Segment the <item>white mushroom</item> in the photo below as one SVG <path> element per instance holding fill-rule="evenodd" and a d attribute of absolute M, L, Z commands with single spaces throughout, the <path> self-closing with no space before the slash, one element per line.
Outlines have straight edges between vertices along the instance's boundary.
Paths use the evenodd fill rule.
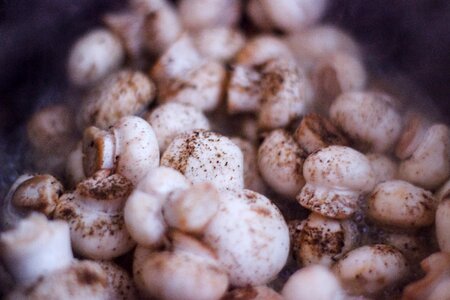
<path fill-rule="evenodd" d="M 450 229 L 449 231 L 450 225 L 450 199 L 447 199 L 440 203 L 437 209 L 435 219 L 436 217 L 435 227 L 436 225 L 436 235 L 439 246 L 441 251 L 450 253 Z"/>
<path fill-rule="evenodd" d="M 273 289 L 266 286 L 251 286 L 247 287 L 239 288 L 234 289 L 226 294 L 220 300 L 243 300 L 247 299 L 268 300 L 283 300 L 283 297 Z"/>
<path fill-rule="evenodd" d="M 204 57 L 223 62 L 230 61 L 243 46 L 245 42 L 245 37 L 241 32 L 233 28 L 227 27 L 215 27 L 211 28 L 205 28 L 193 34 L 193 41 L 199 52 Z"/>
<path fill-rule="evenodd" d="M 267 191 L 267 187 L 262 179 L 258 166 L 257 153 L 257 149 L 255 145 L 249 141 L 241 138 L 231 138 L 231 141 L 238 146 L 241 150 L 243 154 L 244 162 L 244 188 L 255 191 L 259 193 L 263 194 Z"/>
<path fill-rule="evenodd" d="M 349 92 L 343 94 L 336 99 L 331 106 L 329 114 L 332 121 L 353 139 L 358 143 L 361 148 L 366 148 L 376 152 L 385 152 L 392 149 L 400 135 L 402 124 L 400 116 L 394 106 L 394 99 L 390 96 L 386 94 L 375 92 Z"/>
<path fill-rule="evenodd" d="M 278 1 L 264 0 L 254 1 L 256 0 L 251 0 L 247 9 L 252 20 L 257 26 L 263 29 L 274 28 L 289 32 L 298 31 L 318 21 L 324 12 L 327 4 L 327 0 L 284 0 Z"/>
<path fill-rule="evenodd" d="M 204 232 L 203 240 L 216 252 L 221 265 L 227 271 L 232 285 L 238 287 L 265 284 L 275 277 L 285 264 L 289 253 L 289 234 L 287 225 L 277 207 L 266 197 L 250 190 L 242 190 L 240 191 L 223 191 L 220 199 L 219 210 L 207 227 Z"/>
<path fill-rule="evenodd" d="M 131 236 L 140 245 L 148 247 L 156 246 L 160 244 L 166 232 L 167 227 L 162 214 L 162 208 L 169 194 L 177 190 L 186 190 L 190 185 L 189 181 L 181 174 L 173 169 L 165 167 L 158 167 L 150 171 L 139 183 L 135 189 L 128 198 L 124 208 L 124 216 L 125 224 Z"/>
<path fill-rule="evenodd" d="M 426 272 L 426 276 L 419 280 L 409 284 L 403 291 L 403 295 L 402 299 L 407 300 L 440 300 L 447 299 L 450 294 L 450 276 L 449 272 L 450 264 L 450 253 L 439 252 L 431 255 L 422 261 L 421 264 L 422 269 Z"/>
<path fill-rule="evenodd" d="M 16 179 L 11 186 L 6 195 L 1 202 L 1 210 L 0 225 L 2 230 L 11 229 L 17 225 L 19 221 L 24 217 L 24 213 L 14 206 L 12 202 L 12 198 L 15 192 L 20 185 L 33 177 L 33 175 L 29 174 L 23 174 Z"/>
<path fill-rule="evenodd" d="M 365 295 L 373 295 L 393 285 L 404 277 L 408 270 L 406 260 L 400 251 L 391 246 L 380 244 L 369 246 L 364 246 L 351 251 L 347 254 L 333 266 L 333 271 L 339 278 L 345 289 L 349 294 L 356 295 L 362 294 Z"/>
<path fill-rule="evenodd" d="M 248 66 L 257 66 L 265 63 L 273 59 L 279 58 L 288 59 L 292 59 L 293 57 L 291 52 L 287 45 L 280 39 L 273 35 L 259 35 L 247 41 L 247 42 L 236 55 L 235 60 L 237 64 Z"/>
<path fill-rule="evenodd" d="M 135 281 L 139 282 L 138 286 L 142 288 L 142 292 L 147 296 L 160 299 L 175 300 L 188 300 L 192 299 L 199 300 L 220 299 L 222 295 L 226 292 L 228 285 L 228 279 L 225 271 L 220 267 L 211 250 L 199 242 L 192 238 L 179 233 L 172 234 L 173 251 L 153 252 L 145 256 L 139 273 L 136 273 Z"/>
<path fill-rule="evenodd" d="M 377 184 L 386 181 L 395 179 L 397 176 L 397 170 L 398 166 L 397 163 L 387 156 L 379 153 L 370 153 L 366 155 L 370 162 L 375 175 Z"/>
<path fill-rule="evenodd" d="M 163 152 L 176 136 L 190 131 L 196 129 L 200 129 L 209 130 L 210 128 L 209 122 L 205 115 L 201 111 L 194 107 L 180 103 L 170 102 L 158 106 L 150 113 L 146 119 L 152 127 L 156 135 L 161 153 Z"/>
<path fill-rule="evenodd" d="M 302 150 L 287 131 L 279 129 L 273 131 L 265 138 L 258 151 L 258 166 L 263 178 L 268 185 L 278 193 L 294 200 L 295 196 L 300 192 L 305 183 L 303 175 L 303 164 L 307 154 Z"/>
<path fill-rule="evenodd" d="M 358 57 L 345 53 L 336 53 L 323 58 L 319 61 L 312 71 L 312 82 L 315 88 L 318 103 L 315 103 L 322 109 L 327 110 L 329 106 L 340 94 L 352 91 L 360 91 L 365 87 L 367 79 L 367 75 L 363 64 Z"/>
<path fill-rule="evenodd" d="M 313 264 L 320 264 L 326 266 L 331 266 L 331 264 L 353 248 L 358 240 L 358 230 L 353 222 L 346 220 L 341 221 L 327 218 L 315 213 L 311 213 L 307 219 L 302 224 L 301 229 L 296 239 L 291 239 L 294 251 L 294 255 L 304 267 Z"/>
<path fill-rule="evenodd" d="M 128 196 L 131 192 L 133 187 L 132 183 L 122 176 L 118 174 L 109 175 L 109 171 L 105 170 L 96 173 L 92 178 L 88 178 L 78 184 L 76 190 L 71 193 L 67 193 L 60 197 L 59 202 L 54 213 L 54 218 L 66 220 L 69 223 L 72 246 L 75 252 L 85 257 L 96 259 L 110 259 L 121 255 L 129 251 L 135 244 L 125 227 L 123 212 L 123 207 Z"/>
<path fill-rule="evenodd" d="M 329 146 L 318 151 L 308 156 L 303 165 L 303 173 L 306 183 L 297 199 L 301 205 L 313 211 L 328 217 L 342 219 L 347 218 L 353 214 L 357 208 L 359 195 L 372 191 L 375 184 L 375 176 L 372 170 L 369 160 L 361 153 L 348 147 L 342 146 Z"/>
<path fill-rule="evenodd" d="M 232 69 L 227 89 L 227 111 L 230 113 L 255 113 L 259 111 L 262 99 L 261 82 L 262 74 L 250 66 L 236 65 Z"/>
<path fill-rule="evenodd" d="M 39 278 L 68 267 L 72 263 L 73 257 L 70 242 L 69 226 L 65 222 L 59 221 L 48 221 L 42 214 L 34 213 L 28 217 L 19 222 L 16 228 L 1 234 L 0 239 L 0 254 L 3 262 L 16 283 L 20 285 L 30 284 Z"/>
<path fill-rule="evenodd" d="M 87 127 L 92 125 L 102 129 L 106 129 L 123 117 L 139 113 L 144 110 L 153 99 L 156 93 L 154 84 L 142 73 L 138 71 L 123 70 L 112 74 L 106 78 L 90 91 L 82 103 L 77 116 L 78 127 L 82 130 Z"/>
<path fill-rule="evenodd" d="M 436 201 L 433 196 L 432 193 L 401 180 L 388 181 L 378 184 L 372 192 L 368 200 L 367 215 L 378 224 L 406 229 L 411 228 L 418 228 L 433 224 L 436 207 Z"/>
<path fill-rule="evenodd" d="M 204 111 L 212 111 L 218 106 L 222 97 L 226 72 L 222 64 L 211 60 L 202 59 L 192 43 L 191 39 L 186 35 L 182 35 L 166 50 L 153 67 L 151 71 L 152 78 L 154 78 L 158 87 L 158 100 L 162 103 L 173 101 L 191 105 Z"/>
<path fill-rule="evenodd" d="M 263 129 L 273 129 L 287 126 L 291 122 L 304 114 L 308 104 L 308 89 L 309 83 L 307 78 L 301 69 L 287 60 L 283 59 L 276 59 L 270 61 L 265 64 L 262 70 L 262 77 L 261 81 L 262 97 L 261 106 L 259 112 L 259 126 Z"/>
<path fill-rule="evenodd" d="M 293 136 L 295 140 L 304 151 L 309 154 L 326 147 L 333 145 L 339 145 L 346 146 L 350 143 L 343 133 L 338 129 L 326 118 L 320 115 L 312 113 L 303 117 Z"/>
<path fill-rule="evenodd" d="M 163 207 L 163 212 L 164 218 L 168 225 L 187 233 L 201 233 L 217 212 L 219 204 L 220 193 L 214 186 L 209 183 L 198 183 L 185 190 L 178 190 L 171 193 L 168 198 Z"/>
<path fill-rule="evenodd" d="M 182 33 L 182 26 L 175 10 L 167 1 L 161 7 L 147 14 L 144 18 L 142 32 L 143 30 L 144 48 L 152 54 L 159 55 L 171 45 Z"/>
<path fill-rule="evenodd" d="M 100 265 L 92 261 L 82 261 L 73 264 L 67 268 L 53 272 L 47 276 L 41 278 L 30 285 L 19 287 L 7 296 L 7 300 L 30 300 L 53 299 L 67 299 L 82 300 L 86 299 L 99 300 L 120 299 L 120 296 L 112 294 L 108 282 L 108 277 Z"/>
<path fill-rule="evenodd" d="M 68 64 L 68 76 L 72 83 L 81 86 L 87 86 L 92 84 L 101 79 L 111 72 L 118 68 L 122 63 L 124 56 L 124 50 L 119 38 L 109 31 L 105 29 L 98 28 L 90 31 L 83 36 L 73 45 L 69 55 Z"/>
<path fill-rule="evenodd" d="M 410 124 L 408 124 L 397 147 L 397 155 L 403 159 L 399 165 L 398 174 L 399 178 L 403 179 L 427 189 L 433 190 L 437 188 L 449 178 L 450 174 L 450 132 L 448 127 L 443 124 L 435 124 L 426 129 L 421 127 L 421 125 Z"/>
<path fill-rule="evenodd" d="M 329 25 L 319 25 L 308 28 L 296 33 L 287 36 L 285 40 L 287 44 L 290 48 L 298 63 L 307 70 L 309 70 L 316 65 L 318 61 L 326 57 L 335 53 L 346 53 L 354 57 L 359 56 L 360 52 L 357 43 L 352 38 L 352 37 L 337 27 Z"/>
<path fill-rule="evenodd" d="M 313 265 L 301 269 L 294 273 L 285 284 L 281 292 L 285 300 L 305 300 L 309 299 L 326 300 L 342 300 L 347 298 L 336 276 L 325 267 L 318 265 Z"/>
<path fill-rule="evenodd" d="M 156 136 L 151 126 L 144 120 L 138 117 L 132 116 L 128 116 L 122 118 L 117 122 L 107 131 L 102 130 L 95 127 L 89 127 L 84 131 L 83 142 L 83 161 L 84 173 L 88 176 L 90 176 L 99 170 L 105 169 L 114 170 L 115 172 L 124 176 L 135 184 L 141 180 L 149 170 L 158 166 L 159 162 L 159 148 Z"/>
<path fill-rule="evenodd" d="M 213 132 L 198 130 L 177 136 L 168 147 L 161 158 L 161 165 L 174 168 L 180 172 L 194 183 L 207 182 L 214 184 L 217 188 L 242 189 L 244 185 L 244 179 L 243 170 L 244 166 L 243 159 L 243 155 L 240 149 L 226 137 Z"/>
<path fill-rule="evenodd" d="M 183 24 L 186 28 L 193 31 L 205 28 L 209 28 L 221 25 L 229 27 L 235 24 L 239 21 L 241 12 L 241 1 L 237 0 L 181 0 L 178 4 L 179 13 Z"/>

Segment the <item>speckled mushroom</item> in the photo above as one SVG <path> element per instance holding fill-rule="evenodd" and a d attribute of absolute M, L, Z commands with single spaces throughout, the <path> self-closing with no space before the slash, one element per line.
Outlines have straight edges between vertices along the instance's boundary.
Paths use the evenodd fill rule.
<path fill-rule="evenodd" d="M 332 104 L 329 112 L 331 120 L 355 141 L 361 149 L 382 153 L 392 150 L 400 135 L 402 126 L 402 121 L 400 116 L 395 107 L 395 99 L 386 94 L 377 92 L 348 92 L 340 95 Z"/>
<path fill-rule="evenodd" d="M 300 192 L 305 183 L 303 175 L 303 164 L 307 155 L 298 145 L 287 131 L 279 129 L 273 131 L 265 138 L 258 151 L 258 166 L 263 178 L 268 185 L 278 193 L 291 199 L 294 200 L 296 195 Z"/>
<path fill-rule="evenodd" d="M 232 69 L 227 89 L 227 111 L 232 114 L 239 113 L 257 113 L 260 107 L 262 98 L 261 81 L 262 76 L 260 72 L 251 67 L 242 65 L 235 65 Z"/>
<path fill-rule="evenodd" d="M 142 112 L 151 103 L 155 96 L 155 86 L 149 78 L 139 71 L 126 70 L 122 70 L 111 74 L 91 90 L 83 100 L 79 109 L 77 116 L 77 124 L 80 130 L 90 126 L 94 126 L 105 129 L 117 122 L 122 117 L 136 114 Z"/>
<path fill-rule="evenodd" d="M 238 287 L 243 287 L 249 285 L 261 285 L 267 283 L 275 277 L 285 264 L 289 253 L 289 234 L 287 224 L 277 207 L 265 196 L 249 190 L 223 191 L 220 199 L 219 210 L 204 231 L 203 241 L 215 251 L 221 266 L 226 270 L 229 276 L 231 285 Z"/>
<path fill-rule="evenodd" d="M 65 220 L 69 223 L 72 246 L 75 252 L 87 258 L 108 260 L 121 255 L 133 248 L 135 244 L 127 230 L 124 223 L 123 207 L 128 196 L 131 192 L 133 187 L 132 183 L 124 177 L 118 174 L 109 175 L 108 169 L 95 173 L 93 177 L 88 178 L 79 183 L 73 192 L 63 194 L 60 198 L 54 214 L 54 218 Z"/>
<path fill-rule="evenodd" d="M 179 171 L 194 183 L 207 182 L 214 184 L 217 188 L 222 189 L 226 188 L 233 189 L 242 189 L 244 185 L 244 180 L 243 169 L 244 167 L 242 151 L 226 137 L 216 133 L 202 130 L 195 130 L 191 132 L 177 136 L 168 147 L 161 158 L 161 165 L 173 168 Z"/>
<path fill-rule="evenodd" d="M 133 116 L 128 116 L 120 119 L 107 131 L 94 127 L 89 127 L 84 131 L 83 142 L 83 168 L 86 176 L 90 176 L 99 170 L 108 169 L 124 176 L 136 185 L 146 174 L 150 170 L 159 165 L 159 148 L 157 139 L 151 126 L 144 119 Z"/>
<path fill-rule="evenodd" d="M 359 196 L 372 190 L 375 184 L 375 176 L 372 170 L 369 160 L 361 153 L 351 148 L 344 146 L 329 146 L 318 151 L 308 156 L 303 165 L 303 173 L 306 183 L 301 192 L 297 197 L 298 202 L 303 206 L 327 217 L 342 219 L 350 217 L 356 211 Z"/>
<path fill-rule="evenodd" d="M 415 229 L 433 224 L 434 220 L 437 203 L 431 192 L 415 186 L 407 182 L 398 180 L 384 182 L 377 185 L 370 195 L 368 199 L 367 216 L 379 224 L 396 228 L 411 229 Z"/>
<path fill-rule="evenodd" d="M 334 272 L 340 280 L 345 290 L 352 295 L 374 295 L 391 286 L 400 280 L 404 278 L 408 270 L 407 262 L 401 252 L 395 248 L 391 246 L 380 244 L 365 246 L 353 250 L 348 253 L 336 263 L 333 267 Z"/>
<path fill-rule="evenodd" d="M 230 291 L 221 298 L 221 300 L 244 300 L 248 299 L 269 300 L 283 300 L 283 297 L 277 292 L 273 289 L 269 287 L 265 286 L 248 286 L 250 287 L 237 288 Z"/>

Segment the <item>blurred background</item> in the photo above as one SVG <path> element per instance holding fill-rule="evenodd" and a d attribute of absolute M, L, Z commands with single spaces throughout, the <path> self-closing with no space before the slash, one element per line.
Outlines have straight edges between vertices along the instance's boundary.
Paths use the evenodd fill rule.
<path fill-rule="evenodd" d="M 68 85 L 65 75 L 65 64 L 68 51 L 74 40 L 90 28 L 100 24 L 99 16 L 108 11 L 118 10 L 127 5 L 125 0 L 0 0 L 0 174 L 14 176 L 13 172 L 21 162 L 19 145 L 23 142 L 19 133 L 21 127 L 35 109 L 45 103 L 63 101 Z M 324 18 L 325 23 L 336 24 L 349 32 L 362 44 L 363 50 L 371 65 L 388 74 L 402 74 L 418 87 L 419 92 L 429 96 L 422 98 L 439 109 L 442 118 L 448 122 L 450 114 L 450 1 L 446 0 L 332 0 Z"/>

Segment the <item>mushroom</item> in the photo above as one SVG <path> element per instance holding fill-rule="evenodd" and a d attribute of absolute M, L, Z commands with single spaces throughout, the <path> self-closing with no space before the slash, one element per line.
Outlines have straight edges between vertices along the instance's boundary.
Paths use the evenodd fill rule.
<path fill-rule="evenodd" d="M 443 124 L 434 124 L 426 129 L 425 124 L 420 124 L 424 121 L 418 120 L 413 117 L 408 122 L 397 146 L 396 151 L 397 156 L 402 159 L 399 166 L 398 173 L 399 178 L 410 182 L 421 187 L 432 190 L 436 189 L 448 179 L 450 175 L 450 135 L 449 128 Z"/>
<path fill-rule="evenodd" d="M 223 190 L 220 197 L 219 210 L 204 231 L 203 241 L 213 249 L 217 255 L 220 264 L 228 273 L 231 285 L 238 287 L 243 287 L 249 285 L 261 285 L 267 283 L 277 275 L 285 264 L 289 253 L 289 234 L 287 225 L 277 207 L 265 196 L 249 190 L 231 191 Z"/>
<path fill-rule="evenodd" d="M 395 162 L 389 157 L 385 155 L 378 153 L 370 153 L 365 155 L 369 160 L 376 178 L 376 184 L 383 182 L 395 179 L 397 176 L 397 170 L 398 166 L 396 162 Z"/>
<path fill-rule="evenodd" d="M 442 252 L 450 252 L 450 234 L 449 230 L 450 226 L 450 199 L 446 199 L 440 203 L 437 208 L 435 218 L 436 235 L 439 246 Z"/>
<path fill-rule="evenodd" d="M 108 299 L 116 299 L 131 300 L 138 299 L 137 295 L 137 291 L 133 281 L 129 274 L 123 269 L 116 264 L 110 261 L 98 261 L 97 263 L 106 274 L 108 282 Z"/>
<path fill-rule="evenodd" d="M 352 91 L 360 91 L 366 86 L 367 76 L 363 63 L 359 59 L 359 57 L 348 54 L 344 52 L 345 53 L 335 53 L 321 59 L 313 69 L 311 77 L 316 92 L 318 103 L 315 103 L 322 109 L 328 110 L 330 105 L 340 94 Z"/>
<path fill-rule="evenodd" d="M 242 32 L 236 29 L 222 26 L 222 27 L 205 28 L 199 31 L 193 33 L 193 41 L 201 56 L 221 62 L 226 62 L 230 61 L 243 46 L 245 42 L 245 38 Z"/>
<path fill-rule="evenodd" d="M 156 136 L 152 128 L 146 121 L 141 118 L 133 116 L 127 116 L 120 119 L 107 131 L 94 127 L 89 127 L 84 131 L 83 142 L 83 163 L 84 173 L 88 176 L 90 176 L 99 170 L 106 169 L 111 170 L 126 177 L 136 185 L 145 175 L 149 170 L 158 166 L 159 162 L 159 148 Z"/>
<path fill-rule="evenodd" d="M 331 120 L 355 141 L 361 149 L 368 149 L 378 153 L 388 152 L 392 149 L 400 135 L 402 124 L 401 119 L 397 111 L 394 107 L 394 99 L 390 96 L 386 94 L 377 92 L 348 92 L 340 95 L 332 104 L 329 112 Z"/>
<path fill-rule="evenodd" d="M 333 145 L 338 145 L 347 146 L 349 142 L 345 135 L 338 129 L 326 118 L 320 115 L 314 113 L 310 113 L 303 117 L 293 136 L 295 140 L 306 153 L 310 154 L 320 149 Z"/>
<path fill-rule="evenodd" d="M 213 111 L 219 104 L 222 96 L 225 77 L 225 70 L 222 64 L 212 60 L 202 59 L 197 51 L 188 35 L 184 34 L 179 37 L 160 57 L 156 63 L 152 68 L 151 75 L 158 87 L 158 99 L 161 103 L 172 102 L 172 101 L 191 105 L 203 111 Z"/>
<path fill-rule="evenodd" d="M 227 89 L 227 111 L 232 114 L 239 113 L 256 113 L 259 111 L 262 100 L 261 82 L 262 74 L 252 67 L 241 65 L 235 65 L 232 69 Z"/>
<path fill-rule="evenodd" d="M 303 164 L 307 154 L 302 150 L 287 131 L 279 129 L 273 131 L 265 138 L 258 151 L 258 166 L 263 178 L 268 185 L 278 193 L 293 200 L 294 200 L 296 195 L 300 192 L 305 183 L 303 175 Z"/>
<path fill-rule="evenodd" d="M 432 193 L 401 180 L 385 181 L 377 185 L 370 195 L 368 200 L 367 215 L 377 223 L 382 225 L 406 229 L 414 229 L 433 224 L 435 215 L 436 205 L 436 201 L 433 196 Z"/>
<path fill-rule="evenodd" d="M 258 35 L 247 41 L 247 42 L 241 49 L 237 54 L 235 58 L 235 62 L 239 65 L 243 65 L 249 67 L 261 65 L 273 59 L 279 58 L 288 59 L 292 59 L 292 54 L 290 50 L 286 44 L 280 39 L 273 35 L 264 34 L 262 35 Z"/>
<path fill-rule="evenodd" d="M 39 213 L 32 213 L 30 216 L 20 221 L 14 229 L 4 232 L 0 236 L 0 253 L 4 264 L 8 271 L 12 276 L 16 284 L 23 285 L 33 283 L 41 277 L 66 268 L 73 262 L 73 256 L 70 241 L 69 227 L 65 222 L 59 221 L 48 221 L 45 216 Z"/>
<path fill-rule="evenodd" d="M 168 147 L 161 158 L 161 165 L 173 168 L 179 171 L 194 183 L 207 182 L 211 183 L 220 189 L 242 189 L 244 185 L 244 179 L 243 170 L 244 166 L 243 159 L 243 155 L 240 149 L 226 137 L 216 133 L 202 130 L 196 130 L 177 136 Z"/>
<path fill-rule="evenodd" d="M 0 228 L 3 230 L 14 228 L 23 216 L 22 212 L 16 208 L 14 206 L 12 202 L 12 198 L 15 192 L 20 185 L 33 177 L 33 175 L 29 174 L 23 174 L 16 179 L 11 186 L 3 200 L 1 202 L 1 209 Z"/>
<path fill-rule="evenodd" d="M 318 25 L 310 27 L 289 35 L 284 40 L 291 50 L 298 64 L 307 70 L 311 70 L 320 60 L 336 53 L 346 53 L 353 57 L 357 57 L 361 55 L 357 44 L 350 35 L 335 26 L 329 25 Z"/>
<path fill-rule="evenodd" d="M 124 177 L 118 174 L 109 175 L 108 169 L 95 173 L 93 177 L 88 178 L 79 183 L 73 192 L 63 194 L 60 198 L 54 214 L 54 218 L 65 220 L 69 223 L 71 240 L 74 251 L 82 256 L 94 259 L 102 259 L 107 260 L 121 255 L 129 251 L 135 244 L 125 227 L 124 221 L 123 210 L 125 202 L 133 187 L 132 183 Z"/>
<path fill-rule="evenodd" d="M 69 187 L 71 188 L 75 187 L 77 183 L 86 178 L 83 166 L 83 145 L 81 140 L 74 149 L 67 157 L 65 172 L 65 178 Z"/>
<path fill-rule="evenodd" d="M 102 129 L 106 129 L 125 116 L 136 114 L 144 110 L 151 102 L 155 96 L 155 85 L 144 74 L 138 71 L 126 70 L 122 70 L 110 75 L 91 90 L 81 104 L 77 118 L 78 127 L 82 130 L 87 127 L 92 125 Z"/>
<path fill-rule="evenodd" d="M 158 167 L 153 169 L 142 179 L 128 198 L 124 208 L 124 216 L 125 224 L 131 236 L 140 245 L 146 247 L 154 247 L 161 243 L 166 232 L 167 226 L 162 214 L 162 208 L 170 193 L 179 190 L 185 190 L 190 186 L 190 182 L 180 173 L 173 169 L 165 167 Z"/>
<path fill-rule="evenodd" d="M 178 4 L 178 8 L 181 20 L 185 28 L 192 31 L 219 26 L 225 26 L 230 27 L 234 25 L 239 21 L 241 12 L 241 1 L 237 0 L 181 0 Z"/>
<path fill-rule="evenodd" d="M 326 300 L 332 299 L 335 300 L 342 300 L 347 298 L 336 276 L 326 267 L 319 265 L 312 265 L 303 268 L 294 273 L 288 280 L 284 286 L 281 292 L 285 300 L 305 300 L 309 299 Z"/>
<path fill-rule="evenodd" d="M 177 136 L 195 129 L 200 129 L 209 130 L 210 128 L 209 122 L 205 115 L 198 109 L 189 105 L 174 102 L 170 102 L 158 106 L 150 113 L 146 119 L 150 124 L 154 131 L 158 141 L 160 151 L 162 154 L 172 140 Z"/>
<path fill-rule="evenodd" d="M 153 297 L 160 299 L 167 299 L 174 300 L 179 299 L 187 300 L 220 299 L 222 295 L 226 292 L 228 285 L 228 280 L 226 272 L 221 268 L 210 249 L 198 241 L 186 235 L 177 232 L 171 233 L 172 244 L 172 248 L 161 252 L 153 252 L 144 256 L 142 264 L 135 280 L 140 283 L 137 285 L 142 288 L 141 292 L 146 296 Z"/>
<path fill-rule="evenodd" d="M 101 79 L 116 69 L 121 65 L 124 58 L 124 50 L 119 38 L 108 30 L 101 28 L 93 29 L 77 40 L 75 44 L 71 48 L 68 60 L 68 77 L 73 84 L 80 86 L 89 86 Z"/>
<path fill-rule="evenodd" d="M 249 141 L 245 139 L 235 137 L 230 140 L 242 150 L 244 161 L 244 188 L 255 191 L 262 194 L 267 192 L 267 187 L 264 182 L 261 176 L 258 166 L 257 154 L 257 150 L 255 145 Z"/>
<path fill-rule="evenodd" d="M 404 290 L 402 299 L 415 300 L 436 300 L 447 299 L 450 292 L 450 277 L 449 273 L 450 265 L 450 253 L 438 252 L 428 257 L 421 262 L 421 267 L 426 273 L 425 277 L 406 286 Z"/>
<path fill-rule="evenodd" d="M 388 287 L 393 285 L 404 277 L 407 273 L 408 269 L 406 261 L 401 252 L 392 246 L 380 244 L 365 246 L 353 250 L 348 253 L 336 263 L 333 267 L 334 272 L 340 280 L 345 290 L 352 295 L 375 295 Z"/>
<path fill-rule="evenodd" d="M 309 82 L 302 70 L 295 65 L 284 59 L 277 59 L 269 61 L 265 64 L 262 70 L 261 87 L 262 99 L 259 114 L 259 126 L 263 129 L 273 129 L 287 126 L 291 122 L 304 114 L 308 103 L 308 88 Z"/>
<path fill-rule="evenodd" d="M 291 238 L 294 255 L 301 265 L 306 266 L 313 264 L 320 264 L 325 266 L 329 266 L 347 252 L 351 250 L 356 244 L 358 240 L 358 230 L 353 222 L 346 220 L 335 220 L 327 218 L 315 213 L 311 213 L 307 219 L 301 224 L 301 228 L 298 234 Z"/>
<path fill-rule="evenodd" d="M 250 287 L 237 288 L 230 291 L 220 300 L 244 300 L 248 299 L 269 300 L 283 300 L 283 297 L 273 289 L 266 286 L 248 286 Z"/>
<path fill-rule="evenodd" d="M 372 170 L 369 160 L 361 153 L 351 148 L 344 146 L 330 146 L 320 150 L 308 156 L 303 165 L 303 173 L 306 183 L 297 197 L 297 201 L 303 206 L 324 216 L 332 218 L 343 219 L 350 217 L 357 210 L 359 196 L 372 190 L 375 184 L 375 176 Z"/>
<path fill-rule="evenodd" d="M 214 217 L 218 210 L 220 194 L 218 190 L 211 184 L 206 182 L 196 184 L 185 190 L 176 190 L 171 193 L 163 206 L 163 216 L 168 225 L 172 227 L 180 230 L 186 233 L 198 234 L 202 232 L 210 221 Z"/>
<path fill-rule="evenodd" d="M 248 4 L 247 11 L 254 24 L 263 29 L 272 29 L 274 28 L 289 32 L 297 31 L 308 26 L 313 24 L 318 21 L 324 12 L 327 4 L 327 0 L 283 0 L 274 2 L 269 0 L 251 0 Z"/>
<path fill-rule="evenodd" d="M 450 179 L 443 184 L 435 194 L 435 196 L 437 200 L 439 203 L 444 201 L 445 200 L 450 199 Z"/>
<path fill-rule="evenodd" d="M 401 251 L 410 264 L 417 264 L 429 254 L 431 249 L 430 244 L 428 241 L 428 237 L 420 236 L 416 234 L 411 233 L 387 232 L 383 235 L 382 242 L 386 244 L 394 247 Z"/>

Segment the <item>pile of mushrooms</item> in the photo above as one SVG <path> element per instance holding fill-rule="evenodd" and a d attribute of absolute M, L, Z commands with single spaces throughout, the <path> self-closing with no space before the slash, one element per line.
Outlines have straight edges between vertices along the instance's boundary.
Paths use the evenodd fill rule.
<path fill-rule="evenodd" d="M 365 66 L 361 48 L 348 34 L 333 26 L 318 24 L 329 2 L 308 0 L 176 0 L 131 0 L 127 9 L 105 15 L 101 27 L 92 29 L 74 43 L 67 60 L 68 78 L 81 99 L 48 106 L 36 112 L 27 124 L 27 134 L 34 163 L 31 172 L 18 177 L 3 200 L 0 219 L 0 279 L 9 287 L 1 291 L 9 299 L 163 299 L 171 300 L 258 299 L 412 299 L 435 300 L 448 299 L 450 287 L 450 127 L 407 106 L 401 96 L 377 84 L 375 78 Z M 252 29 L 238 27 L 244 14 L 250 20 Z"/>

